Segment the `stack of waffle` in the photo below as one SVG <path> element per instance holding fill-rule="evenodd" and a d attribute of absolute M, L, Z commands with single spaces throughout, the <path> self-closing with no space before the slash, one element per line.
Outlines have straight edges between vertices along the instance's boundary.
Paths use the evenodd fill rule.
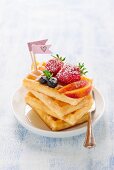
<path fill-rule="evenodd" d="M 76 99 L 71 98 L 66 96 L 65 95 L 58 92 L 57 88 L 51 88 L 46 85 L 40 84 L 37 79 L 37 76 L 33 75 L 34 74 L 30 74 L 24 79 L 23 84 L 26 89 L 27 87 L 28 92 L 26 95 L 25 100 L 28 105 L 36 112 L 45 123 L 49 127 L 54 131 L 57 131 L 72 127 L 72 126 L 80 124 L 86 122 L 88 118 L 88 112 L 90 109 L 93 103 L 93 100 L 91 95 L 90 94 L 82 98 Z"/>

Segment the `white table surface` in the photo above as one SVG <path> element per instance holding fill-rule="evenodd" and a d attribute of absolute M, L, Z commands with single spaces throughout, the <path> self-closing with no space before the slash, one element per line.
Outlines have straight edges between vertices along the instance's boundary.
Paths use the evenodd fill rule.
<path fill-rule="evenodd" d="M 1 0 L 0 3 L 0 78 L 0 170 L 92 170 L 114 170 L 114 108 L 113 110 L 114 102 L 114 0 L 31 0 Z M 62 54 L 67 57 L 67 60 L 76 63 L 76 61 L 83 61 L 88 68 L 90 76 L 94 78 L 95 86 L 99 88 L 105 99 L 106 106 L 104 115 L 94 129 L 97 145 L 96 149 L 88 150 L 83 147 L 84 135 L 65 139 L 55 139 L 38 136 L 33 134 L 21 126 L 15 119 L 10 106 L 10 98 L 15 89 L 20 86 L 24 77 L 30 68 L 31 60 L 28 51 L 26 43 L 30 41 L 48 38 L 52 46 L 52 52 Z"/>

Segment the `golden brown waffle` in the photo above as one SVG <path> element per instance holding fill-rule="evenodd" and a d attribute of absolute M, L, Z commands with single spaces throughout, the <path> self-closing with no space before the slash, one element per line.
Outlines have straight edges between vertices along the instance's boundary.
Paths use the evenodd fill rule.
<path fill-rule="evenodd" d="M 39 110 L 45 111 L 46 109 L 47 114 L 48 114 L 56 118 L 63 120 L 68 123 L 72 125 L 75 125 L 82 116 L 87 112 L 88 112 L 92 104 L 91 96 L 88 96 L 87 103 L 85 103 L 84 107 L 73 112 L 65 116 L 61 117 L 59 117 L 53 110 L 53 112 L 44 104 L 38 99 L 35 97 L 30 93 L 26 96 L 26 100 L 27 104 L 29 101 L 32 105 L 33 103 L 33 106 Z"/>
<path fill-rule="evenodd" d="M 29 91 L 33 94 L 33 95 L 44 103 L 44 105 L 45 105 L 51 110 L 52 114 L 53 112 L 57 114 L 56 115 L 59 117 L 57 118 L 62 118 L 63 116 L 68 115 L 68 114 L 73 112 L 84 107 L 84 106 L 88 104 L 89 101 L 90 103 L 90 97 L 91 99 L 90 95 L 89 95 L 84 98 L 83 99 L 83 100 L 76 105 L 71 105 L 60 101 L 45 95 L 45 94 L 40 93 L 32 90 Z"/>
<path fill-rule="evenodd" d="M 48 108 L 42 101 L 37 98 L 31 93 L 30 92 L 26 95 L 25 99 L 26 103 L 30 104 L 28 103 L 32 104 L 31 105 L 39 110 L 45 111 L 46 109 L 47 114 L 48 114 L 56 118 L 60 119 L 60 117 L 55 113 Z"/>
<path fill-rule="evenodd" d="M 37 81 L 36 82 L 37 76 L 33 74 L 29 74 L 23 81 L 23 83 L 24 87 L 25 87 L 29 90 L 34 90 L 34 91 L 42 93 L 48 96 L 56 99 L 57 100 L 67 103 L 71 105 L 77 105 L 81 100 L 82 102 L 83 98 L 78 99 L 74 99 L 66 96 L 63 94 L 58 92 L 57 88 L 51 88 L 46 85 L 43 85 Z"/>
<path fill-rule="evenodd" d="M 65 121 L 72 125 L 75 125 L 78 121 L 80 119 L 88 112 L 89 112 L 89 111 L 91 108 L 93 103 L 93 99 L 91 95 L 88 95 L 88 96 L 87 100 L 82 108 L 75 111 L 69 114 L 64 116 L 64 121 Z"/>
<path fill-rule="evenodd" d="M 57 131 L 65 129 L 74 126 L 72 125 L 71 125 L 68 123 L 62 120 L 55 118 L 47 113 L 48 112 L 47 109 L 44 111 L 45 107 L 42 106 L 44 105 L 41 105 L 41 107 L 39 107 L 39 104 L 41 104 L 43 103 L 40 103 L 38 99 L 37 99 L 32 95 L 29 93 L 26 96 L 25 101 L 26 99 L 26 103 L 30 105 L 36 112 L 47 125 L 48 126 L 54 131 Z M 75 124 L 76 125 L 86 122 L 88 118 L 88 113 L 84 114 Z"/>

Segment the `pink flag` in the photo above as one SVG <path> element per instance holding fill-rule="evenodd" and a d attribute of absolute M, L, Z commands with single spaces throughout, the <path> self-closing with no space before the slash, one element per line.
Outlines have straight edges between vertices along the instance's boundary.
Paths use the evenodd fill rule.
<path fill-rule="evenodd" d="M 30 52 L 32 51 L 32 45 L 45 45 L 48 39 L 44 39 L 46 40 L 43 40 L 31 42 L 28 43 L 28 47 Z"/>
<path fill-rule="evenodd" d="M 51 54 L 52 53 L 49 49 L 51 45 L 32 45 L 32 52 L 35 54 Z"/>

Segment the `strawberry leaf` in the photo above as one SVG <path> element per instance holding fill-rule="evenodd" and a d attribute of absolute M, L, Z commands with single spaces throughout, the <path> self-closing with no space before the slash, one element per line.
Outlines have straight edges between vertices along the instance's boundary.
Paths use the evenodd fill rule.
<path fill-rule="evenodd" d="M 84 75 L 88 73 L 87 68 L 86 69 L 84 63 L 78 63 L 78 65 L 77 65 L 80 69 L 81 76 L 82 75 Z"/>
<path fill-rule="evenodd" d="M 65 61 L 65 57 L 63 57 L 58 54 L 57 54 L 54 56 L 53 57 L 58 59 L 63 62 Z"/>

